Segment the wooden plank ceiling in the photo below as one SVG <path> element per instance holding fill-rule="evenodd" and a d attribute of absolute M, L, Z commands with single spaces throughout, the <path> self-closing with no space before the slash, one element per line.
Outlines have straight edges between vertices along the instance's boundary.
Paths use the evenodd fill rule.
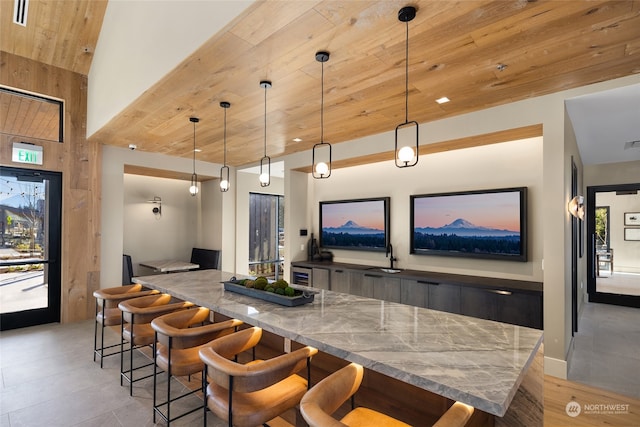
<path fill-rule="evenodd" d="M 405 48 L 406 25 L 398 21 L 397 14 L 406 1 L 376 0 L 368 1 L 260 1 L 253 4 L 244 13 L 206 43 L 88 139 L 92 142 L 124 147 L 135 143 L 139 150 L 191 158 L 194 131 L 189 116 L 201 117 L 196 133 L 199 160 L 223 163 L 223 112 L 219 101 L 231 102 L 227 115 L 227 163 L 236 167 L 258 161 L 263 156 L 265 94 L 258 82 L 267 79 L 274 83 L 267 93 L 267 154 L 274 157 L 310 149 L 320 138 L 321 63 L 315 61 L 315 52 L 326 49 L 332 56 L 324 66 L 324 136 L 326 142 L 337 143 L 392 130 L 405 119 Z M 640 1 L 569 0 L 539 1 L 509 0 L 476 0 L 454 1 L 413 0 L 418 15 L 409 24 L 409 119 L 422 123 L 640 72 Z M 93 0 L 31 1 L 28 29 L 22 31 L 6 21 L 13 1 L 1 0 L 1 50 L 87 74 L 107 3 Z M 439 105 L 434 101 L 445 95 L 451 102 Z"/>

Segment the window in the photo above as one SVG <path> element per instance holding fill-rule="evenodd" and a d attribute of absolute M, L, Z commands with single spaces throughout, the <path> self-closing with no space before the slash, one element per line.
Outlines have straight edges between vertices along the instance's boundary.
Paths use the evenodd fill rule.
<path fill-rule="evenodd" d="M 255 193 L 250 193 L 249 238 L 249 271 L 251 275 L 264 276 L 268 278 L 277 279 L 281 277 L 283 272 L 284 250 L 284 196 Z"/>
<path fill-rule="evenodd" d="M 0 107 L 0 133 L 19 136 L 37 140 L 63 142 L 63 102 L 45 97 L 20 92 L 0 86 Z"/>
<path fill-rule="evenodd" d="M 608 249 L 610 245 L 609 230 L 609 206 L 602 206 L 596 207 L 595 218 L 595 238 L 596 250 Z"/>

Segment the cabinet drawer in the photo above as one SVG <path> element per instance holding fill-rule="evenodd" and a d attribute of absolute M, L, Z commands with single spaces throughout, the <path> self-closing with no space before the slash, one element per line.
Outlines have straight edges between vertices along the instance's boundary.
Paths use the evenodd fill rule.
<path fill-rule="evenodd" d="M 483 319 L 493 320 L 497 320 L 497 299 L 498 295 L 494 292 L 476 288 L 465 287 L 461 289 L 461 314 Z"/>
<path fill-rule="evenodd" d="M 425 308 L 428 308 L 428 282 L 410 279 L 401 279 L 401 289 L 400 302 L 404 304 Z"/>
<path fill-rule="evenodd" d="M 460 304 L 461 300 L 460 291 L 460 286 L 456 285 L 431 283 L 432 284 L 428 284 L 428 307 L 431 309 L 453 313 L 460 314 Z"/>
<path fill-rule="evenodd" d="M 315 288 L 330 290 L 330 271 L 329 269 L 313 267 L 312 272 L 312 282 L 311 286 Z"/>

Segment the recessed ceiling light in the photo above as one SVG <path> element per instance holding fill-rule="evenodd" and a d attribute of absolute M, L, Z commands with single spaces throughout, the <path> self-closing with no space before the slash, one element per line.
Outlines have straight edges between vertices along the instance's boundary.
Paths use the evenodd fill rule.
<path fill-rule="evenodd" d="M 297 142 L 302 142 L 302 139 L 297 137 L 292 139 L 294 140 L 292 141 Z"/>
<path fill-rule="evenodd" d="M 450 101 L 450 99 L 446 97 L 442 97 L 438 99 L 435 101 L 439 104 L 441 104 L 446 103 Z"/>
<path fill-rule="evenodd" d="M 193 152 L 198 152 L 196 153 L 202 152 L 202 150 L 197 148 L 193 150 L 195 151 Z"/>

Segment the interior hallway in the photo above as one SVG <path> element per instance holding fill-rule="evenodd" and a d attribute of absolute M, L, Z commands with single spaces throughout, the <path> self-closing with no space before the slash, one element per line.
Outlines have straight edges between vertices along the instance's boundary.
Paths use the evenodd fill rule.
<path fill-rule="evenodd" d="M 570 363 L 568 376 L 569 380 L 574 381 L 640 399 L 640 309 L 599 303 L 586 303 L 582 311 L 578 324 L 579 331 L 574 338 L 574 348 Z"/>

